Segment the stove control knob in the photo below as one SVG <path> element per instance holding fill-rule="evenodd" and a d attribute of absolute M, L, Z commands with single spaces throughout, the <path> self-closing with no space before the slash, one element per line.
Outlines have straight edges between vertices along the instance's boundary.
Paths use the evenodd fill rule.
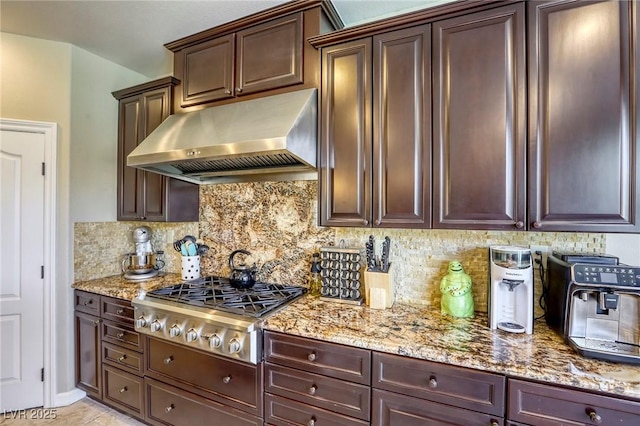
<path fill-rule="evenodd" d="M 229 352 L 230 354 L 239 353 L 241 349 L 241 343 L 235 338 L 234 338 L 229 341 Z"/>
<path fill-rule="evenodd" d="M 140 316 L 136 321 L 136 328 L 143 328 L 147 326 L 148 325 L 148 321 L 143 317 L 145 316 Z"/>
<path fill-rule="evenodd" d="M 210 348 L 217 348 L 221 346 L 222 341 L 220 337 L 216 334 L 214 334 L 209 337 Z"/>
<path fill-rule="evenodd" d="M 161 330 L 162 329 L 162 325 L 160 321 L 159 320 L 155 320 L 151 323 L 150 328 L 152 332 L 157 332 Z"/>
<path fill-rule="evenodd" d="M 176 324 L 173 324 L 169 330 L 169 333 L 170 337 L 174 338 L 180 336 L 181 332 L 181 331 L 180 327 Z"/>
<path fill-rule="evenodd" d="M 198 332 L 193 328 L 192 328 L 188 330 L 185 336 L 187 342 L 193 342 L 197 340 L 199 336 L 198 337 Z"/>

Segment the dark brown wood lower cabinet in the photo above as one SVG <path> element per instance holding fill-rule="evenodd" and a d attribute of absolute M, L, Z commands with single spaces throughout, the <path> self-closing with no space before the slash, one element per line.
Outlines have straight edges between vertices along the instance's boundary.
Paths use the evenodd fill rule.
<path fill-rule="evenodd" d="M 109 366 L 104 366 L 103 371 L 103 377 L 104 391 L 103 400 L 104 402 L 140 419 L 144 418 L 144 406 L 143 379 L 137 376 Z"/>
<path fill-rule="evenodd" d="M 298 425 L 303 426 L 314 425 L 337 426 L 357 426 L 368 425 L 368 422 L 356 419 L 326 410 L 275 395 L 265 394 L 265 423 L 279 426 L 285 426 Z"/>
<path fill-rule="evenodd" d="M 206 425 L 243 426 L 258 426 L 263 424 L 262 419 L 224 405 L 149 378 L 144 378 L 147 398 L 147 422 L 154 425 L 160 425 L 191 426 L 195 425 L 202 426 Z"/>
<path fill-rule="evenodd" d="M 372 402 L 373 410 L 371 424 L 377 426 L 413 426 L 436 425 L 483 426 L 497 426 L 505 424 L 503 418 L 446 405 L 385 391 L 374 389 Z"/>
<path fill-rule="evenodd" d="M 640 401 L 631 401 L 548 385 L 509 379 L 509 400 L 507 416 L 509 420 L 537 426 L 577 425 L 590 424 L 630 426 L 640 425 Z"/>
<path fill-rule="evenodd" d="M 101 348 L 100 329 L 100 318 L 96 316 L 86 314 L 82 312 L 76 311 L 74 317 L 75 322 L 76 344 L 76 381 L 78 388 L 82 389 L 90 396 L 98 399 L 102 399 L 102 388 L 101 367 L 100 352 Z"/>

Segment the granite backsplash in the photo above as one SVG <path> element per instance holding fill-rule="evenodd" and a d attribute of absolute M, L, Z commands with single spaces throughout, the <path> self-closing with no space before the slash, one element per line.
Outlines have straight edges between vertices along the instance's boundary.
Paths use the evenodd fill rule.
<path fill-rule="evenodd" d="M 343 240 L 348 247 L 363 247 L 370 234 L 380 241 L 387 235 L 391 238 L 390 260 L 393 264 L 396 289 L 396 300 L 407 303 L 438 306 L 440 302 L 439 281 L 446 273 L 448 262 L 455 259 L 461 261 L 467 274 L 472 278 L 476 311 L 487 312 L 488 258 L 488 247 L 492 245 L 545 246 L 560 250 L 598 253 L 606 251 L 605 234 L 510 231 L 480 231 L 330 228 L 317 226 L 318 187 L 316 181 L 295 181 L 205 185 L 200 186 L 200 223 L 147 223 L 153 232 L 153 242 L 155 250 L 164 249 L 167 262 L 166 271 L 180 272 L 179 255 L 171 247 L 172 241 L 186 234 L 194 234 L 212 249 L 202 259 L 202 274 L 229 275 L 228 256 L 234 250 L 243 248 L 253 252 L 250 261 L 261 267 L 258 279 L 280 283 L 303 284 L 307 282 L 312 253 L 322 247 L 336 244 Z M 111 222 L 107 223 L 76 223 L 75 228 L 75 281 L 120 273 L 121 256 L 132 249 L 131 230 L 141 224 L 134 222 Z M 540 280 L 536 276 L 536 288 L 539 296 L 541 287 Z"/>

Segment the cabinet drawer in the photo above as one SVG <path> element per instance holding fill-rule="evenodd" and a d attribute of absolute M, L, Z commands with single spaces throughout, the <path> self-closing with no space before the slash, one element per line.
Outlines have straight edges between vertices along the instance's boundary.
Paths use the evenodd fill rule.
<path fill-rule="evenodd" d="M 105 402 L 129 413 L 136 417 L 141 418 L 144 416 L 144 394 L 143 379 L 115 368 L 105 365 L 103 368 L 103 374 L 104 392 L 103 397 Z"/>
<path fill-rule="evenodd" d="M 371 376 L 371 360 L 370 351 L 326 342 L 322 342 L 310 339 L 291 336 L 270 332 L 266 332 L 264 342 L 265 360 L 271 363 L 297 368 L 310 372 L 322 374 L 327 376 L 362 384 L 369 385 Z"/>
<path fill-rule="evenodd" d="M 373 358 L 373 371 L 372 386 L 378 388 L 426 399 L 433 401 L 499 416 L 503 416 L 504 410 L 505 388 L 505 377 L 496 374 L 488 373 L 421 360 L 386 354 L 374 353 Z"/>
<path fill-rule="evenodd" d="M 276 365 L 266 364 L 265 369 L 265 391 L 304 403 L 327 409 L 364 420 L 369 420 L 370 410 L 370 387 L 293 369 Z"/>
<path fill-rule="evenodd" d="M 134 309 L 130 301 L 108 297 L 103 296 L 101 300 L 102 318 L 113 321 L 122 323 L 133 326 L 134 324 Z"/>
<path fill-rule="evenodd" d="M 144 357 L 143 354 L 106 342 L 102 344 L 102 362 L 115 366 L 121 369 L 137 375 L 141 375 L 144 373 L 143 362 Z"/>
<path fill-rule="evenodd" d="M 259 426 L 263 424 L 261 419 L 221 404 L 187 392 L 145 377 L 145 384 L 148 403 L 146 422 L 156 425 L 213 425 L 236 426 Z"/>
<path fill-rule="evenodd" d="M 100 316 L 100 295 L 88 292 L 78 290 L 74 290 L 74 302 L 75 310 L 79 311 L 93 315 Z"/>
<path fill-rule="evenodd" d="M 153 338 L 149 338 L 148 343 L 146 373 L 158 379 L 173 380 L 177 386 L 205 397 L 215 399 L 258 416 L 262 411 L 262 396 L 263 392 L 262 371 L 262 366 L 239 362 Z"/>
<path fill-rule="evenodd" d="M 482 426 L 498 426 L 504 424 L 504 419 L 500 417 L 494 417 L 490 415 L 446 405 L 385 391 L 373 389 L 373 407 L 372 420 L 371 424 L 375 426 L 391 426 L 395 425 L 412 426 L 437 425 Z"/>
<path fill-rule="evenodd" d="M 327 426 L 355 426 L 368 425 L 369 423 L 364 421 L 352 418 L 328 411 L 274 395 L 265 394 L 265 422 L 277 426 L 285 426 L 296 425 L 305 426 L 315 424 Z"/>
<path fill-rule="evenodd" d="M 109 342 L 141 353 L 143 349 L 143 344 L 141 335 L 135 331 L 134 327 L 110 321 L 104 320 L 102 322 L 102 337 L 103 341 Z"/>
<path fill-rule="evenodd" d="M 510 379 L 509 384 L 509 400 L 508 419 L 513 421 L 544 426 L 548 425 L 571 424 L 633 425 L 640 425 L 640 402 L 628 401 L 612 397 L 602 396 L 584 392 Z"/>

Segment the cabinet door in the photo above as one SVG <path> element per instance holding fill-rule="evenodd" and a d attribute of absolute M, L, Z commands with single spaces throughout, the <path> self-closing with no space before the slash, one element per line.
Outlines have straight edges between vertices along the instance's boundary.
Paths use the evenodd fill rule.
<path fill-rule="evenodd" d="M 75 319 L 76 361 L 76 382 L 78 387 L 86 391 L 89 395 L 99 399 L 102 399 L 102 392 L 100 334 L 100 320 L 97 316 L 90 315 L 76 311 L 74 315 Z"/>
<path fill-rule="evenodd" d="M 371 39 L 367 38 L 322 49 L 322 97 L 319 181 L 320 185 L 320 224 L 326 226 L 368 226 L 371 218 Z"/>
<path fill-rule="evenodd" d="M 141 126 L 139 143 L 164 121 L 170 114 L 170 88 L 164 88 L 145 93 L 142 95 L 142 109 L 143 117 L 140 123 Z M 149 221 L 161 221 L 166 220 L 167 177 L 159 174 L 147 172 L 144 172 L 144 199 L 142 217 Z"/>
<path fill-rule="evenodd" d="M 139 220 L 143 207 L 143 184 L 144 176 L 143 172 L 135 168 L 126 166 L 126 158 L 129 154 L 138 144 L 140 140 L 140 123 L 142 111 L 142 101 L 140 95 L 128 97 L 120 100 L 119 107 L 118 165 L 118 211 L 117 220 Z"/>
<path fill-rule="evenodd" d="M 293 15 L 278 19 L 237 32 L 237 60 L 235 73 L 236 77 L 236 95 L 243 95 L 295 84 L 302 83 L 303 79 L 303 25 L 302 12 Z"/>
<path fill-rule="evenodd" d="M 431 57 L 430 24 L 419 27 L 387 33 L 373 37 L 373 221 L 373 226 L 424 228 L 431 227 L 431 98 L 430 69 Z"/>
<path fill-rule="evenodd" d="M 640 203 L 637 198 L 640 185 L 640 145 L 637 125 L 640 121 L 638 102 L 640 95 L 638 32 L 638 5 L 632 1 L 555 2 L 529 2 L 529 89 L 530 103 L 529 130 L 530 146 L 529 161 L 530 179 L 529 214 L 532 228 L 536 230 L 608 232 L 640 232 Z"/>
<path fill-rule="evenodd" d="M 183 49 L 177 54 L 182 55 L 183 71 L 182 80 L 182 107 L 186 107 L 199 104 L 233 97 L 235 49 L 235 39 L 233 33 Z"/>
<path fill-rule="evenodd" d="M 433 23 L 433 39 L 434 195 L 434 228 L 491 229 L 525 229 L 526 180 L 526 94 L 524 5 L 516 4 Z"/>

